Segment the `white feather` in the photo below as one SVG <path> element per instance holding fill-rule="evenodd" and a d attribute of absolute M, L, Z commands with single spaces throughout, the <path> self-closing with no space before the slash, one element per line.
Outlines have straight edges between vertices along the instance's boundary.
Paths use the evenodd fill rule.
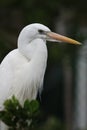
<path fill-rule="evenodd" d="M 31 24 L 33 25 L 29 25 L 23 29 L 19 36 L 18 41 L 18 49 L 16 49 L 10 52 L 3 60 L 0 66 L 0 109 L 3 109 L 3 103 L 6 99 L 11 98 L 14 94 L 16 97 L 20 102 L 23 106 L 23 104 L 26 99 L 33 100 L 31 99 L 36 99 L 38 91 L 41 87 L 43 83 L 44 75 L 46 67 L 47 57 L 47 52 L 45 36 L 38 33 L 38 29 L 42 29 L 46 31 L 49 31 L 49 29 L 43 25 L 39 24 Z M 7 128 L 2 122 L 1 125 L 1 130 L 7 130 Z"/>
<path fill-rule="evenodd" d="M 47 58 L 47 51 L 46 46 L 43 41 L 44 40 L 38 39 L 34 41 L 36 45 L 37 44 L 38 44 L 36 50 L 35 54 L 31 60 L 29 58 L 29 60 L 23 55 L 22 54 L 18 49 L 14 50 L 7 55 L 3 61 L 0 66 L 0 107 L 2 107 L 2 105 L 3 101 L 9 98 L 13 95 L 15 95 L 17 97 L 21 104 L 23 104 L 24 100 L 28 98 L 29 99 L 35 99 L 37 95 L 38 90 L 42 85 L 45 71 Z"/>

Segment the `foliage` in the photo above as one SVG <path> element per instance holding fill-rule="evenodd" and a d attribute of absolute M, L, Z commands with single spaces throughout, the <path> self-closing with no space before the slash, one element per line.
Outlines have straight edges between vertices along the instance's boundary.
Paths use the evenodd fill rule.
<path fill-rule="evenodd" d="M 31 100 L 33 101 L 26 100 L 23 105 L 23 107 L 15 97 L 14 95 L 12 98 L 13 99 L 9 99 L 4 102 L 4 110 L 0 111 L 0 120 L 2 120 L 9 128 L 9 130 L 63 130 L 63 129 L 65 130 L 63 126 L 61 124 L 59 120 L 54 117 L 51 117 L 46 120 L 45 123 L 42 123 L 40 124 L 39 118 L 41 114 L 40 108 L 39 106 L 39 102 L 36 100 Z"/>
<path fill-rule="evenodd" d="M 21 105 L 17 99 L 13 96 L 12 99 L 9 99 L 4 102 L 4 110 L 0 111 L 0 118 L 5 124 L 9 126 L 9 130 L 19 130 L 23 129 L 28 130 L 26 129 L 32 128 L 37 124 L 39 113 L 39 105 L 38 101 L 34 100 L 31 101 L 27 100 L 25 101 L 23 106 L 21 106 Z"/>

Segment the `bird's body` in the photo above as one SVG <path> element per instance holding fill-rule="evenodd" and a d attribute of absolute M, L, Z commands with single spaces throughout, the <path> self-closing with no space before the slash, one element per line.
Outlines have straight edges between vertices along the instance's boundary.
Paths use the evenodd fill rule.
<path fill-rule="evenodd" d="M 7 99 L 7 98 L 11 98 L 13 94 L 14 95 L 18 98 L 21 104 L 23 104 L 25 99 L 30 99 L 28 100 L 35 99 L 36 99 L 37 94 L 38 90 L 40 90 L 42 86 L 43 82 L 44 75 L 46 66 L 47 56 L 47 49 L 45 44 L 43 43 L 42 45 L 42 42 L 44 42 L 39 39 L 37 39 L 35 43 L 36 44 L 38 44 L 34 55 L 32 59 L 30 57 L 26 57 L 25 55 L 20 52 L 20 50 L 16 49 L 10 52 L 4 59 L 1 64 L 0 69 L 0 74 L 4 73 L 2 74 L 4 75 L 0 75 L 0 86 L 4 86 L 2 87 L 0 87 L 0 107 L 4 106 L 2 105 L 3 101 Z M 4 93 L 4 97 L 3 95 Z"/>
<path fill-rule="evenodd" d="M 46 67 L 47 59 L 47 53 L 46 40 L 51 41 L 66 41 L 75 44 L 80 44 L 80 43 L 76 41 L 69 38 L 64 37 L 54 33 L 47 27 L 41 24 L 33 24 L 26 26 L 21 32 L 18 38 L 18 48 L 12 51 L 5 57 L 0 66 L 0 109 L 3 109 L 3 104 L 6 99 L 10 98 L 14 95 L 19 101 L 22 105 L 26 99 L 33 100 L 31 99 L 36 99 L 38 91 L 41 91 L 43 83 L 44 75 Z M 7 130 L 7 128 L 2 122 L 1 126 L 1 130 Z"/>

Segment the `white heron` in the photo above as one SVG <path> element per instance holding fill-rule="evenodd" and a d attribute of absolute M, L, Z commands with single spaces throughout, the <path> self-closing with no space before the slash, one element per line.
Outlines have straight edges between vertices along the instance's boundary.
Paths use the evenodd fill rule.
<path fill-rule="evenodd" d="M 3 60 L 0 66 L 0 108 L 3 109 L 3 103 L 6 99 L 11 98 L 14 94 L 21 104 L 23 104 L 26 99 L 33 100 L 31 99 L 36 99 L 38 91 L 42 89 L 43 80 L 46 67 L 47 59 L 47 52 L 46 41 L 58 42 L 60 41 L 67 42 L 73 44 L 80 44 L 78 41 L 68 38 L 52 32 L 51 31 L 49 28 L 41 24 L 35 23 L 33 24 L 31 24 L 23 28 L 23 29 L 20 33 L 19 37 L 18 38 L 18 48 L 10 52 Z M 7 130 L 7 127 L 2 127 L 1 130 Z"/>

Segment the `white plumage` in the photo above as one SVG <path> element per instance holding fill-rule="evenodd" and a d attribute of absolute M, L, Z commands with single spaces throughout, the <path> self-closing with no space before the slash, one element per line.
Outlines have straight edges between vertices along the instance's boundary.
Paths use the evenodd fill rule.
<path fill-rule="evenodd" d="M 14 95 L 17 97 L 21 104 L 23 104 L 24 100 L 28 98 L 29 100 L 34 99 L 36 98 L 38 90 L 42 87 L 43 80 L 46 66 L 47 56 L 47 52 L 46 43 L 45 45 L 46 40 L 39 37 L 44 37 L 44 35 L 42 34 L 40 35 L 38 31 L 39 29 L 44 29 L 44 31 L 50 31 L 48 28 L 42 25 L 38 24 L 33 24 L 25 27 L 20 34 L 18 40 L 18 49 L 16 49 L 12 51 L 5 57 L 0 66 L 0 107 L 2 107 L 3 101 L 9 98 L 13 95 Z M 38 26 L 39 28 L 37 28 Z"/>
<path fill-rule="evenodd" d="M 41 24 L 32 24 L 27 26 L 21 31 L 21 32 L 18 39 L 18 48 L 10 52 L 3 60 L 0 66 L 0 109 L 3 109 L 3 103 L 6 99 L 10 98 L 14 95 L 16 96 L 22 105 L 24 103 L 25 99 L 30 99 L 28 100 L 36 99 L 38 91 L 41 91 L 43 82 L 45 70 L 46 69 L 47 55 L 46 40 L 51 41 L 62 41 L 69 42 L 74 44 L 78 44 L 80 43 L 76 41 L 54 33 L 50 31 L 51 30 L 47 27 Z M 3 125 L 1 125 L 1 130 L 8 130 L 6 129 L 8 128 Z"/>

